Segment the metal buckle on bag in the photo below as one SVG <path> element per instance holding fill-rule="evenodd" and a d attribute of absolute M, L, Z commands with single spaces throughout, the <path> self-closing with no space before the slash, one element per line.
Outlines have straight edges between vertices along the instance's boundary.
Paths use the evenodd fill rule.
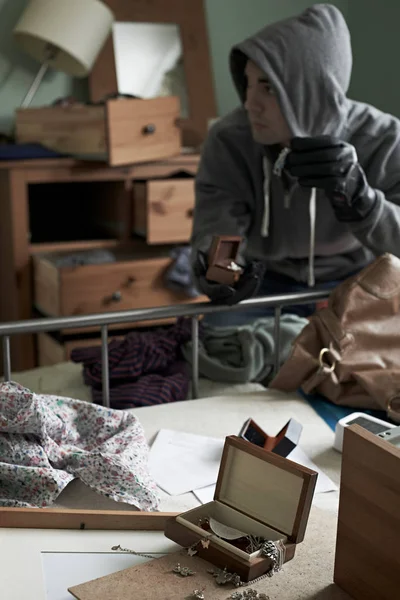
<path fill-rule="evenodd" d="M 337 362 L 333 355 L 332 351 L 328 348 L 324 348 L 320 351 L 319 356 L 319 361 L 320 369 L 324 371 L 326 373 L 331 373 L 335 370 Z M 330 363 L 326 362 L 324 362 L 324 358 L 327 354 L 331 358 L 331 362 Z"/>
<path fill-rule="evenodd" d="M 399 423 L 400 423 L 400 395 L 398 394 L 395 395 L 389 399 L 387 410 L 387 414 L 394 422 Z"/>

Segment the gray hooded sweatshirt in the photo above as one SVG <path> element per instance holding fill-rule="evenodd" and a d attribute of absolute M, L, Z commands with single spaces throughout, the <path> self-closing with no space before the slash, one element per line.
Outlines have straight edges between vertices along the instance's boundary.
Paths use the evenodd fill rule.
<path fill-rule="evenodd" d="M 352 59 L 350 36 L 345 20 L 338 9 L 328 4 L 317 4 L 300 15 L 271 25 L 232 49 L 230 60 L 232 76 L 242 102 L 245 98 L 246 85 L 245 68 L 248 57 L 263 70 L 274 88 L 284 115 L 294 136 L 332 135 L 354 145 L 370 186 L 376 190 L 377 201 L 371 213 L 362 222 L 342 223 L 337 220 L 330 203 L 322 190 L 302 188 L 285 170 L 281 171 L 277 153 L 253 141 L 246 110 L 242 106 L 213 125 L 206 140 L 196 181 L 196 203 L 192 237 L 193 257 L 199 249 L 207 252 L 213 235 L 242 235 L 245 240 L 239 260 L 257 259 L 262 261 L 269 270 L 309 284 L 344 278 L 369 263 L 378 255 L 388 252 L 400 257 L 400 121 L 368 105 L 350 100 L 346 95 L 351 77 Z"/>

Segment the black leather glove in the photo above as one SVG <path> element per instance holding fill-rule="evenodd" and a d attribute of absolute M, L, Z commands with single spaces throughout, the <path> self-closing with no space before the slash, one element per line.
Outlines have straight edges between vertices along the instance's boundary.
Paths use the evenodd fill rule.
<path fill-rule="evenodd" d="M 300 185 L 306 187 L 323 189 L 331 204 L 339 221 L 352 222 L 363 220 L 372 210 L 377 199 L 376 192 L 369 186 L 364 172 L 358 161 L 356 150 L 352 145 L 330 136 L 320 136 L 311 138 L 293 138 L 291 145 L 291 151 L 287 157 L 285 167 L 292 176 L 297 177 Z"/>
<path fill-rule="evenodd" d="M 228 285 L 210 281 L 206 279 L 206 274 L 208 267 L 206 255 L 200 250 L 197 255 L 193 270 L 195 276 L 197 280 L 199 291 L 206 295 L 214 304 L 224 304 L 233 305 L 256 295 L 262 281 L 265 270 L 263 264 L 257 261 L 250 262 L 245 268 L 239 280 L 234 287 Z"/>

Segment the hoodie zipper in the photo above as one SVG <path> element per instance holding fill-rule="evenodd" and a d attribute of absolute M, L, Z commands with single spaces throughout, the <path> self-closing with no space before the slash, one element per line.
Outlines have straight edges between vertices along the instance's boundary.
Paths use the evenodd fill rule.
<path fill-rule="evenodd" d="M 261 236 L 265 238 L 269 236 L 270 214 L 270 186 L 271 172 L 281 178 L 287 154 L 291 151 L 285 147 L 281 152 L 272 169 L 266 156 L 263 157 L 264 185 L 264 210 L 261 227 Z M 316 215 L 317 206 L 316 205 L 317 192 L 315 188 L 312 188 L 309 200 L 309 215 L 310 229 L 309 244 L 308 267 L 307 281 L 309 287 L 315 287 L 314 257 L 315 251 L 315 237 Z M 289 209 L 291 204 L 291 200 L 294 193 L 298 186 L 296 181 L 290 190 L 284 193 L 284 208 Z"/>
<path fill-rule="evenodd" d="M 284 207 L 285 209 L 289 209 L 291 205 L 291 203 L 292 197 L 295 191 L 298 187 L 298 183 L 296 181 L 291 188 L 287 191 L 285 191 L 284 198 Z"/>

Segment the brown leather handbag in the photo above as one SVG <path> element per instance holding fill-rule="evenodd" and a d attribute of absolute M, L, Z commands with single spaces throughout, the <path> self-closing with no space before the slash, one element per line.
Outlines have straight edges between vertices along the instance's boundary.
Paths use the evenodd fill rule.
<path fill-rule="evenodd" d="M 391 254 L 384 254 L 356 275 L 346 280 L 331 293 L 327 307 L 318 311 L 310 318 L 310 322 L 294 341 L 291 353 L 269 386 L 283 391 L 294 391 L 300 388 L 306 393 L 319 393 L 335 404 L 356 408 L 386 410 L 389 418 L 400 423 L 400 260 Z"/>

